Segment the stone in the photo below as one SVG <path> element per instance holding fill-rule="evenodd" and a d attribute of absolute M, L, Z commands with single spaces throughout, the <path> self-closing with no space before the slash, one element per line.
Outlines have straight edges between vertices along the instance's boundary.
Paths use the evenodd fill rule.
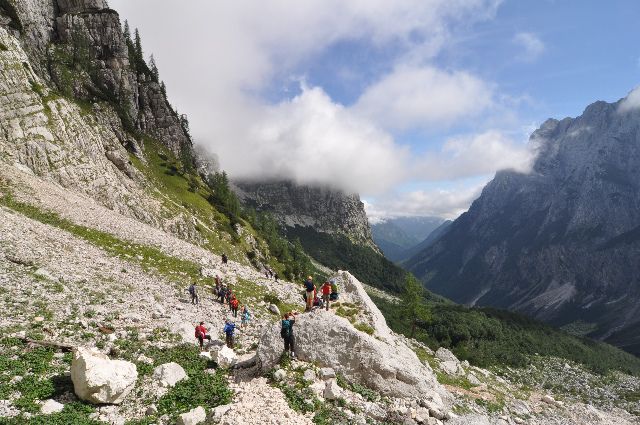
<path fill-rule="evenodd" d="M 205 358 L 209 360 L 212 360 L 212 353 L 207 351 L 203 351 L 199 353 L 199 356 Z"/>
<path fill-rule="evenodd" d="M 544 395 L 541 399 L 543 402 L 551 405 L 555 405 L 555 400 L 552 396 L 547 394 L 548 395 Z"/>
<path fill-rule="evenodd" d="M 468 373 L 470 374 L 467 374 L 467 379 L 472 385 L 476 386 L 481 385 L 481 381 L 472 373 Z"/>
<path fill-rule="evenodd" d="M 335 378 L 336 376 L 334 369 L 330 368 L 321 368 L 320 371 L 320 377 L 324 380 Z"/>
<path fill-rule="evenodd" d="M 237 355 L 233 350 L 226 346 L 224 346 L 218 351 L 216 361 L 219 367 L 228 368 L 232 367 L 236 364 L 237 360 Z"/>
<path fill-rule="evenodd" d="M 352 382 L 358 383 L 389 397 L 419 397 L 426 392 L 436 389 L 444 394 L 444 390 L 437 382 L 433 373 L 423 365 L 414 352 L 403 343 L 392 343 L 356 330 L 350 322 L 346 319 L 324 311 L 317 311 L 297 316 L 294 328 L 296 343 L 296 355 L 300 360 L 333 369 Z M 265 373 L 277 365 L 282 353 L 282 341 L 280 337 L 280 323 L 274 323 L 266 327 L 261 337 L 257 352 L 260 368 Z"/>
<path fill-rule="evenodd" d="M 429 408 L 429 415 L 439 420 L 444 420 L 446 416 L 444 412 L 441 410 L 437 408 Z"/>
<path fill-rule="evenodd" d="M 453 375 L 460 376 L 464 375 L 464 371 L 458 362 L 454 361 L 443 361 L 440 365 L 442 370 L 447 374 L 449 375 Z"/>
<path fill-rule="evenodd" d="M 64 405 L 52 399 L 48 399 L 42 405 L 40 410 L 42 414 L 47 415 L 60 412 L 64 409 Z"/>
<path fill-rule="evenodd" d="M 282 369 L 278 369 L 274 374 L 274 379 L 278 381 L 282 381 L 286 376 L 286 372 Z"/>
<path fill-rule="evenodd" d="M 196 425 L 202 423 L 206 421 L 206 412 L 204 408 L 199 406 L 190 411 L 182 414 L 178 416 L 177 425 Z"/>
<path fill-rule="evenodd" d="M 218 406 L 213 409 L 212 416 L 213 421 L 217 423 L 218 422 L 231 410 L 232 406 L 229 404 L 225 405 Z"/>
<path fill-rule="evenodd" d="M 50 272 L 45 269 L 39 268 L 41 269 L 37 269 L 34 273 L 34 275 L 42 279 L 53 281 L 57 281 L 58 279 L 51 274 Z"/>
<path fill-rule="evenodd" d="M 338 385 L 336 380 L 330 380 L 325 382 L 324 398 L 328 400 L 334 400 L 339 399 L 342 393 L 342 389 Z"/>
<path fill-rule="evenodd" d="M 303 380 L 308 381 L 306 382 L 311 382 L 315 381 L 316 377 L 316 373 L 311 369 L 306 369 L 303 375 Z"/>
<path fill-rule="evenodd" d="M 35 321 L 33 322 L 40 323 L 42 322 L 46 319 L 42 316 L 38 316 L 33 319 Z"/>
<path fill-rule="evenodd" d="M 158 410 L 155 404 L 151 404 L 146 410 L 145 413 L 146 416 L 152 416 L 157 414 L 158 412 Z"/>
<path fill-rule="evenodd" d="M 449 350 L 443 347 L 438 348 L 438 349 L 435 354 L 438 359 L 444 362 L 445 361 L 452 361 L 458 363 L 459 363 L 459 361 L 455 355 Z"/>
<path fill-rule="evenodd" d="M 190 323 L 186 322 L 180 322 L 178 323 L 174 323 L 170 324 L 169 328 L 170 332 L 176 334 L 181 338 L 181 342 L 186 343 L 196 343 L 195 334 L 195 326 Z"/>
<path fill-rule="evenodd" d="M 107 356 L 96 349 L 79 347 L 74 349 L 71 367 L 71 377 L 76 395 L 81 399 L 96 404 L 120 404 L 134 387 L 138 376 L 135 364 L 121 360 L 112 360 Z"/>
<path fill-rule="evenodd" d="M 279 309 L 276 305 L 272 304 L 270 304 L 268 308 L 270 312 L 278 316 L 281 314 Z"/>
<path fill-rule="evenodd" d="M 188 379 L 187 375 L 183 368 L 179 364 L 172 362 L 158 366 L 154 369 L 152 377 L 160 387 L 173 387 L 179 382 L 185 379 Z"/>

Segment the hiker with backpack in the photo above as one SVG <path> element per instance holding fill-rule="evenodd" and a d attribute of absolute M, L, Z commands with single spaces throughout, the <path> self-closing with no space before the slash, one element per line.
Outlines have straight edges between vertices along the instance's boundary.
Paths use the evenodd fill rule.
<path fill-rule="evenodd" d="M 284 349 L 285 353 L 290 355 L 291 358 L 295 358 L 295 338 L 293 330 L 293 326 L 295 323 L 295 312 L 285 313 L 281 322 L 281 336 L 284 341 Z"/>
<path fill-rule="evenodd" d="M 313 307 L 315 291 L 315 285 L 314 285 L 312 280 L 312 276 L 308 276 L 304 283 L 306 294 L 305 299 L 306 303 L 306 307 L 305 312 L 311 311 L 312 307 Z"/>
<path fill-rule="evenodd" d="M 223 264 L 227 264 L 228 260 L 228 258 L 226 254 L 224 252 L 221 257 L 222 261 Z"/>
<path fill-rule="evenodd" d="M 222 285 L 219 290 L 217 295 L 218 301 L 222 304 L 224 304 L 225 296 L 226 298 L 226 293 L 227 289 L 226 288 L 224 285 Z"/>
<path fill-rule="evenodd" d="M 322 298 L 326 311 L 329 311 L 330 296 L 332 289 L 331 285 L 329 281 L 325 281 L 321 288 L 322 292 Z"/>
<path fill-rule="evenodd" d="M 196 282 L 194 282 L 188 287 L 188 291 L 191 296 L 191 303 L 197 305 L 199 302 L 198 294 L 197 291 Z"/>
<path fill-rule="evenodd" d="M 204 340 L 206 339 L 210 341 L 211 341 L 211 336 L 207 334 L 207 330 L 205 326 L 204 327 L 204 322 L 200 322 L 200 323 L 195 329 L 195 337 L 199 342 L 200 349 L 202 352 L 203 348 Z"/>
<path fill-rule="evenodd" d="M 338 285 L 336 281 L 336 279 L 332 279 L 331 281 L 330 279 L 331 289 L 330 300 L 333 301 L 337 301 L 339 297 Z"/>
<path fill-rule="evenodd" d="M 237 318 L 239 303 L 239 302 L 235 295 L 233 295 L 230 301 L 230 308 L 234 318 Z"/>
<path fill-rule="evenodd" d="M 226 347 L 233 349 L 234 347 L 234 341 L 235 323 L 228 319 L 225 322 L 225 326 L 224 326 L 223 331 L 225 334 Z"/>
<path fill-rule="evenodd" d="M 245 325 L 248 325 L 249 321 L 250 321 L 251 315 L 246 305 L 244 305 L 243 308 L 241 315 L 241 328 L 244 328 Z"/>
<path fill-rule="evenodd" d="M 215 277 L 215 286 L 214 293 L 217 297 L 218 296 L 221 286 L 221 279 L 218 274 Z"/>

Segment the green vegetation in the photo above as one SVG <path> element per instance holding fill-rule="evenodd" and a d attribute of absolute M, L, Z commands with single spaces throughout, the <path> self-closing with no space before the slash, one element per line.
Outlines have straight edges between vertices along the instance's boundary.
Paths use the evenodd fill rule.
<path fill-rule="evenodd" d="M 9 50 L 7 46 L 3 43 L 0 42 L 0 51 L 7 51 Z"/>
<path fill-rule="evenodd" d="M 5 399 L 15 391 L 19 391 L 21 395 L 15 402 L 15 406 L 25 412 L 38 414 L 40 407 L 36 402 L 50 398 L 54 398 L 73 391 L 73 385 L 69 377 L 62 374 L 62 369 L 69 360 L 67 356 L 57 363 L 54 359 L 54 349 L 42 347 L 29 348 L 20 340 L 13 338 L 1 338 L 0 343 L 0 399 Z M 29 420 L 29 424 L 66 424 L 91 425 L 99 423 L 88 418 L 95 409 L 91 405 L 80 402 L 67 403 L 61 412 L 48 416 L 40 415 L 32 416 Z M 0 418 L 0 425 L 17 425 L 25 423 L 25 418 L 19 416 L 12 418 Z M 23 377 L 18 381 L 10 381 L 15 376 Z"/>
<path fill-rule="evenodd" d="M 468 308 L 461 306 L 436 302 L 428 302 L 433 314 L 429 322 L 418 322 L 415 337 L 435 350 L 441 346 L 448 348 L 459 358 L 481 367 L 500 366 L 524 367 L 530 364 L 533 355 L 561 357 L 579 363 L 600 374 L 605 374 L 611 370 L 617 370 L 640 377 L 640 359 L 632 355 L 607 344 L 573 336 L 567 333 L 518 314 L 489 308 Z M 411 335 L 411 327 L 397 304 L 375 296 L 371 297 L 383 313 L 393 331 Z"/>
<path fill-rule="evenodd" d="M 317 231 L 309 227 L 298 227 L 287 230 L 287 236 L 291 239 L 299 239 L 304 250 L 313 258 L 329 268 L 336 270 L 348 270 L 360 280 L 376 287 L 398 294 L 403 288 L 407 273 L 399 267 L 388 260 L 382 255 L 375 252 L 372 248 L 356 245 L 345 236 L 341 235 L 331 235 Z"/>
<path fill-rule="evenodd" d="M 409 335 L 412 339 L 415 335 L 418 324 L 425 324 L 430 321 L 431 315 L 428 305 L 424 301 L 425 291 L 423 287 L 414 276 L 409 274 L 406 279 L 405 286 L 401 298 L 401 308 L 403 317 L 409 322 L 410 331 Z"/>

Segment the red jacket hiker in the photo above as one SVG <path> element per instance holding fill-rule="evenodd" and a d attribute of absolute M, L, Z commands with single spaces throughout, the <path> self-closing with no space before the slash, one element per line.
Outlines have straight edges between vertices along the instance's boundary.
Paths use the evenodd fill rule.
<path fill-rule="evenodd" d="M 237 308 L 239 303 L 238 299 L 234 298 L 230 301 L 230 304 L 232 308 Z"/>
<path fill-rule="evenodd" d="M 201 337 L 205 337 L 206 335 L 207 330 L 206 330 L 205 326 L 201 325 L 195 327 L 195 337 L 197 338 Z"/>
<path fill-rule="evenodd" d="M 327 282 L 325 282 L 322 287 L 322 294 L 325 295 L 329 295 L 331 292 L 331 284 Z"/>

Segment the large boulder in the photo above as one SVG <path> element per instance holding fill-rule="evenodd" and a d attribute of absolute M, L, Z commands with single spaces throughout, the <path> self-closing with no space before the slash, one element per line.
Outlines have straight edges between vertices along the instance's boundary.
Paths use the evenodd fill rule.
<path fill-rule="evenodd" d="M 417 397 L 426 392 L 436 390 L 444 393 L 431 370 L 423 365 L 412 350 L 398 340 L 394 340 L 391 335 L 387 341 L 379 339 L 355 329 L 349 321 L 330 312 L 321 310 L 297 316 L 294 331 L 296 342 L 296 354 L 300 360 L 316 364 L 321 367 L 330 367 L 350 381 L 359 383 L 388 396 L 395 397 Z M 279 335 L 281 324 L 275 323 L 267 328 L 260 341 L 257 354 L 262 371 L 267 371 L 276 366 L 282 352 L 282 341 Z"/>
<path fill-rule="evenodd" d="M 336 276 L 330 278 L 336 281 L 339 287 L 340 298 L 340 302 L 348 302 L 356 304 L 360 307 L 361 312 L 360 317 L 370 325 L 374 330 L 373 335 L 389 342 L 394 340 L 392 333 L 388 327 L 385 318 L 366 292 L 363 284 L 354 276 L 347 271 L 338 271 Z"/>
<path fill-rule="evenodd" d="M 74 350 L 71 368 L 71 377 L 76 395 L 81 399 L 97 404 L 120 404 L 131 390 L 133 389 L 138 376 L 136 365 L 128 361 L 112 360 L 107 356 L 96 349 L 79 347 Z"/>
<path fill-rule="evenodd" d="M 187 379 L 187 375 L 183 368 L 178 364 L 174 362 L 170 362 L 156 367 L 153 372 L 153 377 L 160 387 L 172 387 L 182 380 Z"/>

